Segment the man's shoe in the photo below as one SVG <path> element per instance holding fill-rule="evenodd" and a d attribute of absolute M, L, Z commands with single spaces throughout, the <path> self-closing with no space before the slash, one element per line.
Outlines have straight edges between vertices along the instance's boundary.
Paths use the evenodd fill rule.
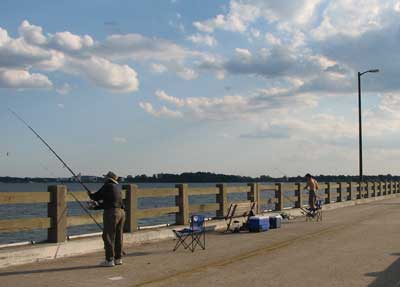
<path fill-rule="evenodd" d="M 122 259 L 115 259 L 114 263 L 115 261 L 115 265 L 122 265 L 123 263 Z"/>
<path fill-rule="evenodd" d="M 109 260 L 104 260 L 106 261 L 102 261 L 100 264 L 100 266 L 105 267 L 114 267 L 115 265 L 113 260 L 107 261 Z"/>

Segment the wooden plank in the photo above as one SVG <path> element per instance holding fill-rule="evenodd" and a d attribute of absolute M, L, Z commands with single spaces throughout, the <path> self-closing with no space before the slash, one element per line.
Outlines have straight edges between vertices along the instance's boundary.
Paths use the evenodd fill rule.
<path fill-rule="evenodd" d="M 259 190 L 262 191 L 270 190 L 273 191 L 276 189 L 276 185 L 274 184 L 262 184 L 264 185 L 259 185 Z"/>
<path fill-rule="evenodd" d="M 248 186 L 227 186 L 227 192 L 230 193 L 241 193 L 248 192 L 246 193 L 250 192 L 250 187 Z"/>
<path fill-rule="evenodd" d="M 67 202 L 73 202 L 77 200 L 73 198 L 75 197 L 80 201 L 90 201 L 90 199 L 86 191 L 69 191 L 67 194 Z M 124 190 L 122 190 L 122 197 L 125 198 L 126 196 L 126 191 Z M 93 192 L 95 192 L 94 190 Z M 74 195 L 71 195 L 72 194 Z"/>
<path fill-rule="evenodd" d="M 92 218 L 88 215 L 82 215 L 78 216 L 69 216 L 67 219 L 67 226 L 74 226 L 90 224 L 95 224 L 95 223 Z M 97 213 L 92 213 L 92 215 L 96 220 L 98 223 L 102 223 L 103 221 L 102 211 Z"/>
<path fill-rule="evenodd" d="M 4 204 L 33 203 L 48 203 L 50 200 L 50 193 L 46 192 L 0 192 L 0 205 Z"/>
<path fill-rule="evenodd" d="M 175 207 L 164 207 L 160 208 L 144 209 L 138 209 L 136 215 L 137 213 L 137 218 L 146 218 L 155 217 L 172 213 L 176 213 L 179 212 L 179 207 L 177 206 L 173 206 Z"/>
<path fill-rule="evenodd" d="M 290 202 L 294 203 L 298 200 L 298 196 L 284 196 L 283 199 L 284 197 L 284 202 Z"/>
<path fill-rule="evenodd" d="M 264 199 L 260 201 L 260 204 L 273 204 L 279 201 L 275 198 L 271 198 L 269 199 Z"/>
<path fill-rule="evenodd" d="M 325 183 L 318 183 L 319 186 L 319 190 L 326 189 L 327 188 L 327 184 Z"/>
<path fill-rule="evenodd" d="M 252 201 L 243 201 L 237 200 L 239 201 L 230 201 L 229 200 L 228 205 L 242 203 L 249 203 Z"/>
<path fill-rule="evenodd" d="M 138 196 L 139 198 L 150 197 L 161 197 L 178 196 L 179 192 L 178 189 L 174 188 L 150 188 L 146 189 L 138 189 Z"/>
<path fill-rule="evenodd" d="M 189 188 L 189 195 L 206 195 L 215 194 L 219 194 L 219 189 L 216 187 L 211 187 L 207 188 Z"/>
<path fill-rule="evenodd" d="M 25 231 L 35 229 L 46 229 L 51 227 L 51 219 L 49 218 L 28 218 L 26 219 L 22 219 L 4 220 L 0 220 L 0 233 L 5 232 L 12 232 Z"/>
<path fill-rule="evenodd" d="M 88 192 L 82 191 L 74 191 L 72 192 L 68 192 L 67 195 L 67 202 L 75 202 L 77 198 L 77 200 L 85 202 L 86 201 L 90 201 L 90 199 L 87 193 Z M 76 199 L 73 198 L 75 197 Z M 71 195 L 72 194 L 74 195 Z"/>
<path fill-rule="evenodd" d="M 216 211 L 220 209 L 219 203 L 214 203 L 210 204 L 206 204 L 194 205 L 190 205 L 189 210 L 191 212 L 205 212 Z"/>
<path fill-rule="evenodd" d="M 335 189 L 339 188 L 339 184 L 337 183 L 330 183 L 330 187 L 331 189 Z"/>
<path fill-rule="evenodd" d="M 282 183 L 282 191 L 293 191 L 297 190 L 297 185 L 292 183 Z"/>

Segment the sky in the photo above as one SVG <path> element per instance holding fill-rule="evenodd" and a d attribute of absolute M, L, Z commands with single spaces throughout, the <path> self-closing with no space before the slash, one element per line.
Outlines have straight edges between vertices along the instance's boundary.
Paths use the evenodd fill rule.
<path fill-rule="evenodd" d="M 69 176 L 68 172 L 30 131 L 9 112 L 9 107 L 22 116 L 60 155 L 78 174 L 102 175 L 111 169 L 121 176 L 143 174 L 192 172 L 201 171 L 257 176 L 265 174 L 273 176 L 315 174 L 358 174 L 358 126 L 357 73 L 379 68 L 379 73 L 366 73 L 361 77 L 363 118 L 364 174 L 400 174 L 400 149 L 399 145 L 400 71 L 400 0 L 394 0 L 268 0 L 213 0 L 82 1 L 54 1 L 2 0 L 0 6 L 0 176 Z"/>

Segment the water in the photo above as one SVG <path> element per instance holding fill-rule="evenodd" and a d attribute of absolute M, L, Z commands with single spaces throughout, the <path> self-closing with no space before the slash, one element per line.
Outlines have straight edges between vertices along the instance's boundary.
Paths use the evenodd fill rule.
<path fill-rule="evenodd" d="M 20 204 L 0 205 L 0 219 L 11 219 L 41 217 L 47 217 L 47 203 L 37 204 Z M 32 240 L 38 242 L 46 240 L 47 236 L 47 230 L 42 229 L 23 232 L 7 233 L 0 233 L 0 244 L 28 241 Z M 0 183 L 0 192 L 40 192 L 47 191 L 47 187 L 52 183 Z M 138 202 L 138 208 L 142 209 L 175 206 L 175 197 L 154 197 L 152 198 L 140 198 Z M 139 227 L 170 223 L 171 224 L 175 223 L 175 214 L 151 218 L 140 219 L 138 223 Z M 91 224 L 72 227 L 68 227 L 68 235 L 73 235 L 91 233 L 100 231 L 96 225 Z M 200 204 L 215 203 L 216 199 L 215 195 L 194 195 L 189 197 L 189 204 Z M 68 202 L 68 216 L 81 215 L 86 214 L 76 202 Z M 170 188 L 176 185 L 172 183 L 138 183 L 139 188 Z M 247 200 L 247 193 L 233 193 L 228 195 L 228 201 Z M 83 187 L 76 183 L 67 183 L 68 191 L 82 191 Z M 215 183 L 191 183 L 188 187 L 215 187 Z M 266 200 L 273 197 L 273 191 L 261 191 L 262 200 Z M 90 183 L 86 185 L 92 190 L 95 191 L 101 187 L 101 183 Z M 263 204 L 260 209 L 272 209 L 274 204 Z M 216 217 L 215 212 L 206 212 L 202 214 L 208 217 Z M 243 183 L 229 183 L 228 186 L 247 185 Z M 286 204 L 287 208 L 293 204 Z M 286 195 L 293 195 L 293 193 L 289 193 Z"/>

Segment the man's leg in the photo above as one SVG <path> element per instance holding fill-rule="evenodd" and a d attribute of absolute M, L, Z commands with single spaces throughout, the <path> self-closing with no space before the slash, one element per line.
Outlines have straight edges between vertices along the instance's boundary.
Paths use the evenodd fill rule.
<path fill-rule="evenodd" d="M 120 209 L 118 213 L 116 229 L 115 240 L 115 259 L 120 259 L 122 258 L 123 242 L 123 230 L 125 222 L 125 211 L 122 209 Z"/>
<path fill-rule="evenodd" d="M 110 209 L 112 210 L 104 210 L 103 217 L 103 223 L 104 227 L 103 232 L 103 237 L 105 252 L 105 256 L 107 261 L 113 261 L 115 256 L 115 252 L 114 248 L 115 244 L 116 222 L 115 214 L 114 210 Z"/>

